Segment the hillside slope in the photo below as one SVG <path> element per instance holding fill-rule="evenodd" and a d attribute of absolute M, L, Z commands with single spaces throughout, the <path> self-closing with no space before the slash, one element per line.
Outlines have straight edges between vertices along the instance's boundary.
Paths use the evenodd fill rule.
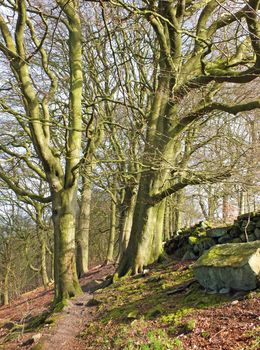
<path fill-rule="evenodd" d="M 37 325 L 22 336 L 18 335 L 10 342 L 11 329 L 5 335 L 6 343 L 2 345 L 2 349 L 52 349 L 51 343 L 56 350 L 82 349 L 97 350 L 121 349 L 128 350 L 189 350 L 194 349 L 217 350 L 256 350 L 260 348 L 260 295 L 259 291 L 248 293 L 237 293 L 225 295 L 207 294 L 194 279 L 190 262 L 180 263 L 173 261 L 168 261 L 150 267 L 146 274 L 122 279 L 107 287 L 73 301 L 61 314 L 49 315 L 41 325 Z M 91 293 L 91 281 L 111 272 L 111 266 L 91 271 L 82 281 L 86 291 Z M 38 344 L 25 344 L 25 338 L 30 340 L 33 333 L 42 334 Z M 54 344 L 54 337 L 60 334 L 60 347 L 58 347 L 59 341 Z M 64 326 L 71 330 L 67 337 Z M 78 324 L 75 330 L 74 323 Z"/>

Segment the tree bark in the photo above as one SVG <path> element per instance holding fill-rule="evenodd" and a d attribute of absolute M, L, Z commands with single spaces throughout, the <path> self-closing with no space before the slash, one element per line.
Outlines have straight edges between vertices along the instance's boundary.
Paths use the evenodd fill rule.
<path fill-rule="evenodd" d="M 115 240 L 116 230 L 116 210 L 117 208 L 116 203 L 116 199 L 115 192 L 113 192 L 113 194 L 111 198 L 111 207 L 110 226 L 110 232 L 108 245 L 108 249 L 107 253 L 106 262 L 108 263 L 113 261 L 114 251 Z"/>
<path fill-rule="evenodd" d="M 133 220 L 134 211 L 136 203 L 137 194 L 137 190 L 134 188 L 127 187 L 125 190 L 125 197 L 121 207 L 122 207 L 120 222 L 119 244 L 119 259 L 120 259 L 126 250 L 129 242 L 130 236 Z"/>
<path fill-rule="evenodd" d="M 4 305 L 8 305 L 9 303 L 9 280 L 10 268 L 10 264 L 8 263 L 6 267 L 6 269 L 4 279 L 4 288 L 3 299 L 3 303 Z"/>
<path fill-rule="evenodd" d="M 166 241 L 170 239 L 171 233 L 171 225 L 170 208 L 170 204 L 168 200 L 166 199 L 165 209 L 164 224 L 164 235 L 163 240 Z"/>
<path fill-rule="evenodd" d="M 79 278 L 83 275 L 88 271 L 89 249 L 89 238 L 90 220 L 91 198 L 91 185 L 89 180 L 85 176 L 81 178 L 83 182 L 79 215 L 79 226 L 76 233 L 77 251 L 77 271 Z"/>
<path fill-rule="evenodd" d="M 74 296 L 81 292 L 81 290 L 77 276 L 75 256 L 75 241 L 76 219 L 76 212 L 77 204 L 76 199 L 77 189 L 75 185 L 72 187 L 54 194 L 53 195 L 53 217 L 52 215 L 54 226 L 54 265 L 55 287 L 55 299 L 57 302 Z"/>
<path fill-rule="evenodd" d="M 47 289 L 47 288 L 49 284 L 49 279 L 47 271 L 46 258 L 46 238 L 44 230 L 41 231 L 40 236 L 41 252 L 41 275 L 44 288 Z"/>
<path fill-rule="evenodd" d="M 136 206 L 134 212 L 132 228 L 128 246 L 120 261 L 119 267 L 117 272 L 119 276 L 122 276 L 129 272 L 136 274 L 142 271 L 144 267 L 158 259 L 162 251 L 162 246 L 163 228 L 164 220 L 165 200 L 163 200 L 157 204 L 151 204 L 150 201 L 149 188 L 153 187 L 154 181 L 153 174 L 148 177 L 145 175 L 141 177 Z M 159 183 L 157 181 L 156 188 Z"/>

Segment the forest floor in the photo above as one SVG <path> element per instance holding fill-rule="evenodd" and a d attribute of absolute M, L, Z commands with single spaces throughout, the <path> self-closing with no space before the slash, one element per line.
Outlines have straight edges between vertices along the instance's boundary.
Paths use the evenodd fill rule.
<path fill-rule="evenodd" d="M 53 296 L 53 290 L 44 291 L 40 289 L 24 294 L 19 301 L 13 302 L 9 307 L 0 307 L 0 349 L 7 350 L 21 349 L 70 350 L 190 350 L 260 350 L 260 290 L 247 293 L 236 293 L 223 295 L 207 294 L 193 278 L 191 262 L 168 261 L 150 267 L 149 271 L 144 275 L 123 278 L 106 288 L 94 291 L 99 283 L 105 280 L 105 277 L 113 272 L 113 265 L 93 268 L 81 281 L 84 294 L 73 300 L 59 313 L 49 314 L 48 310 Z"/>

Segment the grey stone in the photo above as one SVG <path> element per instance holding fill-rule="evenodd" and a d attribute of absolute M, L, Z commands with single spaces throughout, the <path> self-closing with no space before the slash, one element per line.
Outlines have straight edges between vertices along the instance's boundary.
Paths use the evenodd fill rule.
<path fill-rule="evenodd" d="M 256 222 L 256 228 L 260 228 L 260 217 Z"/>
<path fill-rule="evenodd" d="M 211 238 L 206 237 L 204 238 L 199 239 L 198 243 L 194 245 L 193 249 L 195 253 L 199 253 L 199 255 L 202 255 L 204 251 L 209 249 L 210 248 L 214 245 L 215 245 L 215 241 Z"/>
<path fill-rule="evenodd" d="M 218 243 L 221 244 L 227 243 L 231 241 L 232 239 L 228 234 L 224 236 L 223 236 L 218 239 Z"/>
<path fill-rule="evenodd" d="M 246 242 L 246 238 L 244 233 L 243 233 L 239 236 L 242 242 Z"/>
<path fill-rule="evenodd" d="M 235 225 L 229 230 L 229 233 L 230 237 L 235 238 L 239 237 L 240 233 L 241 233 L 239 227 Z"/>
<path fill-rule="evenodd" d="M 230 288 L 221 288 L 219 291 L 220 294 L 228 294 L 230 292 Z"/>
<path fill-rule="evenodd" d="M 32 338 L 35 343 L 39 341 L 42 336 L 42 334 L 40 333 L 38 333 L 34 335 L 33 334 Z"/>
<path fill-rule="evenodd" d="M 103 303 L 99 300 L 93 298 L 89 300 L 86 304 L 87 307 L 91 307 L 98 306 Z"/>
<path fill-rule="evenodd" d="M 193 260 L 197 258 L 197 256 L 190 250 L 188 250 L 184 255 L 182 258 L 182 260 Z"/>
<path fill-rule="evenodd" d="M 239 238 L 236 238 L 232 239 L 232 243 L 241 243 L 242 242 L 241 238 L 237 237 Z"/>
<path fill-rule="evenodd" d="M 229 227 L 217 227 L 219 228 L 214 228 L 207 230 L 207 235 L 208 237 L 217 238 L 221 237 L 227 234 L 228 228 Z"/>
<path fill-rule="evenodd" d="M 226 289 L 243 290 L 254 290 L 260 283 L 260 244 L 259 240 L 254 242 L 233 244 L 217 245 L 213 247 L 207 252 L 202 255 L 194 265 L 193 267 L 195 276 L 201 285 L 208 290 L 215 290 L 219 291 L 224 288 Z"/>
<path fill-rule="evenodd" d="M 256 228 L 254 232 L 254 234 L 257 240 L 260 240 L 260 228 Z"/>
<path fill-rule="evenodd" d="M 249 234 L 248 237 L 248 241 L 251 242 L 255 241 L 256 239 L 255 235 L 253 234 Z"/>

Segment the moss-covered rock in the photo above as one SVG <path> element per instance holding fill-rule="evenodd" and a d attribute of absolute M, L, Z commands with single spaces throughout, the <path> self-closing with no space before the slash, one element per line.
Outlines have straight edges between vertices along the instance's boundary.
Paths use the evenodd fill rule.
<path fill-rule="evenodd" d="M 219 291 L 224 288 L 228 289 L 243 290 L 253 290 L 259 285 L 260 277 L 260 241 L 255 242 L 235 244 L 216 245 L 207 252 L 200 257 L 193 267 L 195 276 L 203 287 L 209 290 Z"/>

